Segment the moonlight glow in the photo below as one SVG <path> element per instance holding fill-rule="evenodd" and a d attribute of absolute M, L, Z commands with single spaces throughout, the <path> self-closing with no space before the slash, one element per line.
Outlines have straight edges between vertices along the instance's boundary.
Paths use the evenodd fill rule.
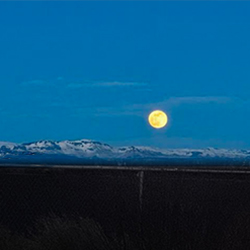
<path fill-rule="evenodd" d="M 167 124 L 168 120 L 167 116 L 163 111 L 159 110 L 154 110 L 156 111 L 151 112 L 148 118 L 149 123 L 152 127 L 157 128 L 157 129 L 162 128 Z"/>

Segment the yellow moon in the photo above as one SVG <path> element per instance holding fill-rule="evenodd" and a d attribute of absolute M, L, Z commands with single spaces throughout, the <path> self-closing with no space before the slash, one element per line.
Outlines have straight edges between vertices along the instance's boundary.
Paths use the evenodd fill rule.
<path fill-rule="evenodd" d="M 168 117 L 167 116 L 163 111 L 159 110 L 154 110 L 156 111 L 151 112 L 149 115 L 148 119 L 149 123 L 152 127 L 157 128 L 157 129 L 162 128 L 166 125 L 168 121 Z"/>

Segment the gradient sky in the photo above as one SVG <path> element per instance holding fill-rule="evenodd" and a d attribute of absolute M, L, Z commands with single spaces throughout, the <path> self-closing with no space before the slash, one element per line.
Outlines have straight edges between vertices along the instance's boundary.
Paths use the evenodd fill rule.
<path fill-rule="evenodd" d="M 250 2 L 102 2 L 29 2 L 0 2 L 0 141 L 26 142 L 44 139 L 60 140 L 91 139 L 116 145 L 141 145 L 171 148 L 185 147 L 194 148 L 213 147 L 236 148 L 250 148 L 250 30 Z M 147 116 L 153 109 L 162 109 L 169 115 L 169 122 L 166 128 L 158 130 L 151 128 L 147 122 Z"/>

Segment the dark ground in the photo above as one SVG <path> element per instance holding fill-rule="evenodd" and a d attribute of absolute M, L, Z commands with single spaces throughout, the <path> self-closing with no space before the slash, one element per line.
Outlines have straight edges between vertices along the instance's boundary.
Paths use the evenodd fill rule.
<path fill-rule="evenodd" d="M 250 249 L 250 170 L 244 169 L 207 169 L 203 167 L 197 170 L 193 169 L 186 170 L 181 168 L 176 169 L 166 168 L 156 169 L 150 168 L 104 168 L 78 167 L 74 169 L 65 167 L 8 167 L 0 167 L 0 224 L 2 228 L 0 232 L 0 249 L 15 249 L 7 245 L 20 237 L 27 239 L 41 235 L 42 242 L 54 233 L 46 233 L 46 226 L 40 231 L 38 224 L 42 219 L 55 228 L 56 235 L 63 234 L 60 228 L 64 221 L 70 222 L 88 218 L 99 224 L 107 242 L 117 239 L 118 245 L 112 249 L 132 249 L 131 244 L 137 249 L 188 250 L 239 249 L 244 250 Z M 100 248 L 91 246 L 86 247 L 76 246 L 76 242 L 69 240 L 71 245 L 67 248 L 65 243 L 63 247 L 54 248 L 46 245 L 46 249 L 84 249 L 111 249 L 111 247 L 104 248 L 102 243 Z M 71 234 L 72 227 L 65 226 L 66 234 Z M 1 247 L 1 243 L 4 239 L 6 248 Z M 4 236 L 4 232 L 9 230 L 9 236 Z M 58 225 L 54 218 L 61 221 Z M 11 237 L 9 241 L 5 241 L 7 237 Z M 45 249 L 33 247 L 29 249 Z M 50 240 L 54 240 L 57 236 Z"/>

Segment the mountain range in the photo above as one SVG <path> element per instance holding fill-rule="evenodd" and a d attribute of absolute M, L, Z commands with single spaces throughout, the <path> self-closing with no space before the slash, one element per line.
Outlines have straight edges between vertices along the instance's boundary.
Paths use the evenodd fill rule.
<path fill-rule="evenodd" d="M 191 165 L 233 165 L 237 164 L 250 166 L 250 150 L 238 150 L 209 148 L 201 149 L 160 149 L 148 147 L 137 146 L 113 147 L 107 144 L 91 140 L 83 139 L 71 141 L 69 140 L 61 141 L 43 140 L 27 143 L 20 144 L 8 142 L 0 142 L 0 164 L 13 163 L 29 164 L 33 163 L 40 164 L 68 164 L 113 165 Z"/>

